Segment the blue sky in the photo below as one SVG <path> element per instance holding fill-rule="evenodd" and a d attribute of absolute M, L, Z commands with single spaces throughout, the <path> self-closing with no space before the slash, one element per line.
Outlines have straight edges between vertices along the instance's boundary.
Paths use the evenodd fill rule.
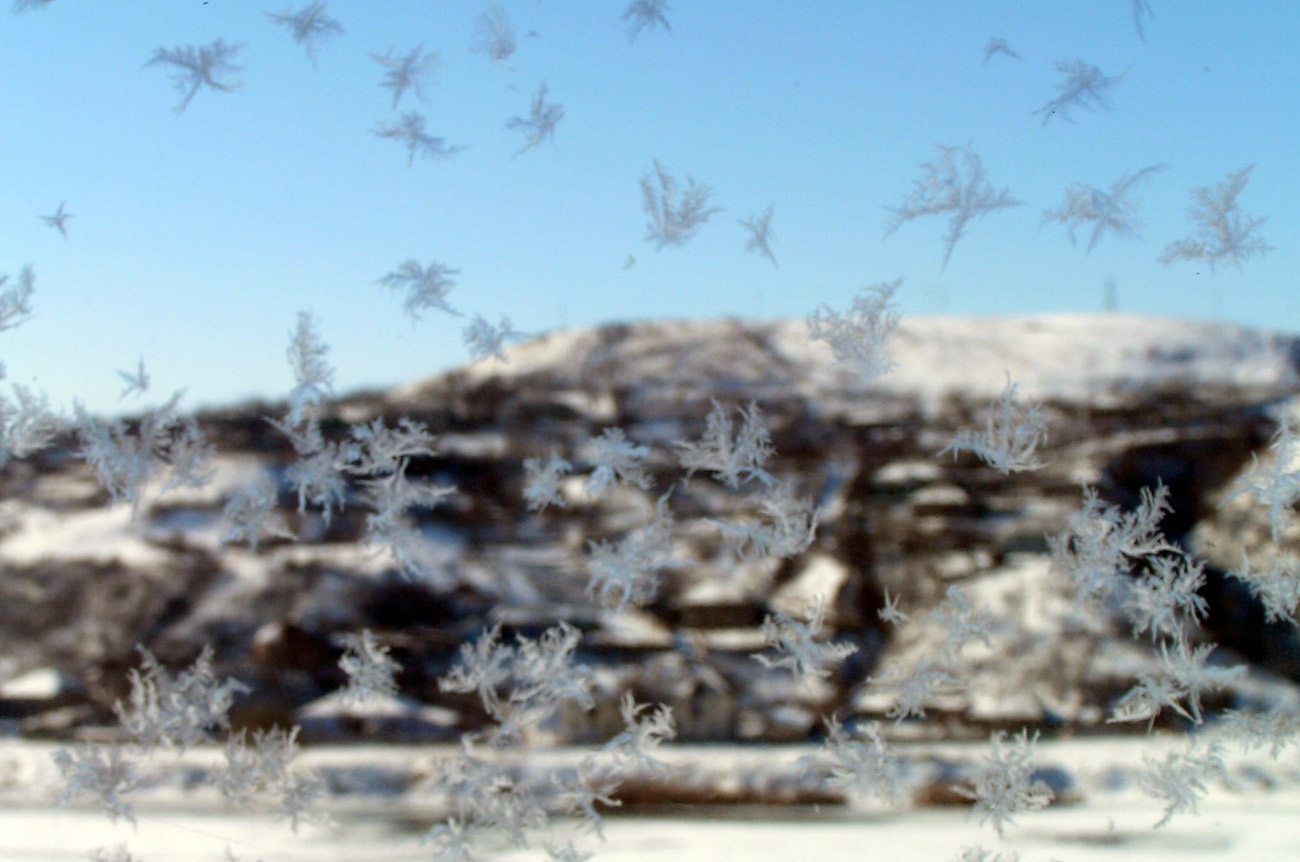
<path fill-rule="evenodd" d="M 0 338 L 8 380 L 45 390 L 56 408 L 142 409 L 185 387 L 188 407 L 283 395 L 294 385 L 284 352 L 298 312 L 310 310 L 331 350 L 338 392 L 415 380 L 468 361 L 461 319 L 430 311 L 416 323 L 376 280 L 409 258 L 459 269 L 451 304 L 531 333 L 625 319 L 802 317 L 822 303 L 844 308 L 859 288 L 903 276 L 896 299 L 903 314 L 1023 314 L 1101 310 L 1106 279 L 1115 278 L 1120 311 L 1229 321 L 1299 333 L 1300 170 L 1295 165 L 1300 4 L 1155 1 L 1140 40 L 1129 0 L 932 2 L 669 2 L 670 31 L 645 31 L 632 43 L 620 16 L 627 3 L 504 0 L 520 46 L 505 66 L 470 50 L 484 2 L 329 0 L 327 10 L 346 32 L 319 45 L 316 64 L 264 13 L 285 11 L 289 2 L 144 0 L 110 4 L 57 0 L 44 8 L 0 16 L 0 185 L 0 273 L 31 265 L 37 278 L 33 318 Z M 942 270 L 944 218 L 917 219 L 885 237 L 886 207 L 901 204 L 937 144 L 971 144 L 992 181 L 1025 203 L 973 221 Z M 1166 244 L 1191 234 L 1191 191 L 1255 164 L 1239 203 L 1275 250 L 1238 269 L 1156 261 Z M 1106 236 L 1090 254 L 1041 217 L 1075 181 L 1100 186 L 1156 162 L 1169 166 L 1137 190 L 1141 239 Z M 398 110 L 420 109 L 433 133 L 466 148 L 450 159 L 408 162 L 403 148 L 372 133 L 398 116 L 373 55 L 420 46 L 441 58 L 422 104 L 407 94 Z M 647 240 L 639 181 L 657 159 L 674 175 L 707 183 L 721 208 L 686 246 L 658 251 Z M 208 44 L 218 37 L 241 45 L 238 92 L 200 91 L 182 114 L 166 69 L 143 66 L 157 48 Z M 1032 112 L 1055 95 L 1057 61 L 1078 57 L 1121 79 L 1109 108 L 1043 124 Z M 520 155 L 521 135 L 505 128 L 543 81 L 565 112 L 552 142 Z M 746 250 L 739 223 L 771 204 L 778 267 Z M 143 360 L 154 381 L 149 394 L 120 403 L 118 374 Z M 986 41 L 1002 36 L 1024 58 L 981 61 Z M 64 201 L 70 213 L 66 239 L 39 219 Z"/>

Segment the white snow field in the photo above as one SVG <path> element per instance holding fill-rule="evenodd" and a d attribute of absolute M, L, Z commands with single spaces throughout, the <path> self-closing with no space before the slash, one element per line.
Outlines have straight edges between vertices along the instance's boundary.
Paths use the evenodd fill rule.
<path fill-rule="evenodd" d="M 1071 799 L 1040 812 L 1017 814 L 1003 837 L 970 815 L 969 806 L 917 807 L 897 811 L 867 806 L 657 806 L 654 810 L 607 811 L 603 818 L 604 840 L 563 820 L 530 835 L 529 849 L 487 848 L 472 858 L 500 860 L 548 859 L 544 845 L 560 846 L 571 840 L 579 851 L 610 862 L 740 862 L 744 860 L 901 860 L 1018 859 L 1022 862 L 1102 862 L 1106 860 L 1280 860 L 1300 858 L 1300 757 L 1291 749 L 1280 753 L 1225 751 L 1226 782 L 1210 783 L 1195 812 L 1179 812 L 1161 827 L 1165 804 L 1145 794 L 1135 781 L 1145 754 L 1156 756 L 1185 746 L 1185 738 L 1171 735 L 1150 738 L 1130 736 L 1039 742 L 1035 763 L 1064 770 L 1076 783 Z M 457 749 L 378 747 L 308 749 L 301 758 L 305 768 L 330 768 L 334 785 L 351 784 L 353 793 L 332 796 L 327 805 L 334 824 L 301 826 L 296 834 L 270 814 L 239 813 L 206 789 L 186 788 L 196 773 L 185 769 L 140 791 L 136 825 L 110 822 L 102 809 L 83 801 L 66 807 L 55 802 L 60 790 L 57 773 L 46 765 L 53 745 L 11 741 L 0 748 L 0 862 L 87 859 L 100 847 L 109 853 L 122 846 L 137 860 L 179 862 L 218 860 L 344 862 L 432 859 L 435 854 L 419 838 L 440 819 L 429 787 L 386 793 L 374 776 L 405 770 L 416 772 Z M 719 774 L 764 763 L 776 769 L 815 753 L 815 746 L 783 746 L 770 749 L 693 746 L 665 750 L 665 758 L 680 768 L 690 764 Z M 986 749 L 986 743 L 899 744 L 908 761 L 975 762 Z M 537 752 L 538 763 L 576 760 L 582 751 Z M 190 767 L 213 752 L 185 755 Z"/>

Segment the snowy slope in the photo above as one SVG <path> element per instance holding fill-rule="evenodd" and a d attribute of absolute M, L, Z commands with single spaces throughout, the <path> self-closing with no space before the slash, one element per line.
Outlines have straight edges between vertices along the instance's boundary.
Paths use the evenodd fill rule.
<path fill-rule="evenodd" d="M 1300 338 L 1222 323 L 1120 314 L 1073 314 L 1005 317 L 903 317 L 887 349 L 896 369 L 866 388 L 879 393 L 916 395 L 928 403 L 957 393 L 972 398 L 993 398 L 1003 390 L 1009 374 L 1024 398 L 1067 401 L 1108 399 L 1172 384 L 1194 383 L 1268 391 L 1288 390 L 1297 386 Z M 506 381 L 543 375 L 559 382 L 618 368 L 620 385 L 679 389 L 705 377 L 729 376 L 751 387 L 792 387 L 806 394 L 863 390 L 850 371 L 839 366 L 826 343 L 809 340 L 804 320 L 773 323 L 741 323 L 733 321 L 643 323 L 554 333 L 511 348 L 507 362 L 487 360 L 465 370 L 470 381 L 491 377 Z M 395 389 L 388 397 L 399 402 L 433 382 L 424 381 Z"/>

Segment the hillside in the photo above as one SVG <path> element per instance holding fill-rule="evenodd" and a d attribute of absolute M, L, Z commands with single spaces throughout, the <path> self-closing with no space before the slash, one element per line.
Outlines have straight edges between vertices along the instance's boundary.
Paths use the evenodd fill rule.
<path fill-rule="evenodd" d="M 883 717 L 896 696 L 890 676 L 923 660 L 948 636 L 936 611 L 953 585 L 996 622 L 987 641 L 964 649 L 964 686 L 945 693 L 897 731 L 936 736 L 1024 723 L 1102 729 L 1116 702 L 1155 661 L 1152 644 L 1133 638 L 1117 609 L 1096 608 L 1081 617 L 1048 564 L 1046 537 L 1063 530 L 1088 484 L 1107 502 L 1130 510 L 1157 480 L 1168 487 L 1173 511 L 1161 522 L 1166 538 L 1205 559 L 1211 612 L 1197 638 L 1217 645 L 1223 662 L 1244 657 L 1259 672 L 1219 694 L 1219 703 L 1281 697 L 1300 676 L 1294 631 L 1264 622 L 1261 608 L 1225 570 L 1269 541 L 1266 513 L 1244 499 L 1220 509 L 1222 492 L 1261 453 L 1297 390 L 1298 339 L 1229 326 L 1117 315 L 905 320 L 891 342 L 892 374 L 864 387 L 797 323 L 636 323 L 556 334 L 518 345 L 508 357 L 385 391 L 348 396 L 326 406 L 325 434 L 343 440 L 349 425 L 410 418 L 437 434 L 436 454 L 412 459 L 407 475 L 457 487 L 442 506 L 412 510 L 418 571 L 413 577 L 361 543 L 366 531 L 365 488 L 353 481 L 342 509 L 329 518 L 299 504 L 287 477 L 294 449 L 266 417 L 283 416 L 283 406 L 250 404 L 197 417 L 218 454 L 209 484 L 150 496 L 133 522 L 129 504 L 111 504 L 70 442 L 0 471 L 0 650 L 9 680 L 40 671 L 52 685 L 41 695 L 0 688 L 0 711 L 25 734 L 60 736 L 112 721 L 139 643 L 173 666 L 191 661 L 205 643 L 215 647 L 218 669 L 251 687 L 232 712 L 237 724 L 299 723 L 306 738 L 454 739 L 487 720 L 476 698 L 439 691 L 461 645 L 498 620 L 506 631 L 532 636 L 561 619 L 582 630 L 579 660 L 599 669 L 600 697 L 596 710 L 565 715 L 545 733 L 568 742 L 607 738 L 621 728 L 617 705 L 623 691 L 671 705 L 683 740 L 796 741 L 815 735 L 823 715 Z M 776 452 L 767 469 L 817 504 L 816 540 L 789 559 L 754 562 L 729 556 L 718 525 L 762 518 L 763 495 L 751 485 L 734 491 L 701 474 L 685 483 L 675 441 L 699 438 L 714 398 L 731 410 L 757 403 Z M 584 474 L 587 441 L 613 425 L 649 449 L 647 489 L 623 485 L 603 500 L 583 495 L 580 477 L 568 480 L 565 508 L 526 510 L 524 460 L 560 454 Z M 1041 402 L 1051 427 L 1041 470 L 1002 476 L 972 456 L 938 455 L 958 429 L 977 427 L 1010 375 L 1025 398 Z M 609 614 L 586 592 L 594 543 L 623 541 L 651 523 L 664 493 L 672 513 L 672 564 L 657 571 L 655 596 L 642 607 Z M 753 660 L 768 613 L 801 614 L 820 599 L 827 603 L 827 636 L 857 649 L 823 685 L 803 686 Z M 402 664 L 401 698 L 380 714 L 353 715 L 331 696 L 342 682 L 337 634 L 370 627 Z M 258 546 L 222 545 L 222 509 L 232 494 L 260 476 L 274 481 L 283 523 L 297 540 L 269 539 Z M 911 619 L 895 628 L 878 617 L 888 592 Z"/>

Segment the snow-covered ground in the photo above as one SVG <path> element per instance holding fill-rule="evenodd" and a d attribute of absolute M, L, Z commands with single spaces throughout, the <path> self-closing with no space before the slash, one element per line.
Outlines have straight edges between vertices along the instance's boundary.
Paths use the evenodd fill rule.
<path fill-rule="evenodd" d="M 1300 757 L 1288 750 L 1275 760 L 1264 753 L 1245 756 L 1231 750 L 1225 759 L 1231 784 L 1212 784 L 1197 813 L 1176 814 L 1165 826 L 1153 827 L 1164 815 L 1163 803 L 1144 795 L 1135 779 L 1145 753 L 1165 752 L 1183 744 L 1178 737 L 1125 737 L 1039 743 L 1035 762 L 1063 769 L 1077 783 L 1076 801 L 1017 816 L 1003 839 L 960 806 L 893 810 L 803 806 L 782 808 L 688 807 L 606 813 L 603 841 L 589 832 L 576 835 L 575 846 L 609 862 L 739 862 L 743 860 L 954 860 L 968 847 L 980 846 L 1009 860 L 1015 852 L 1023 862 L 1102 862 L 1106 860 L 1279 860 L 1296 858 L 1300 835 Z M 99 808 L 51 804 L 58 787 L 45 763 L 53 746 L 12 742 L 0 748 L 0 862 L 85 859 L 95 848 L 123 845 L 140 861 L 238 860 L 337 862 L 431 859 L 432 851 L 418 839 L 436 820 L 424 789 L 395 794 L 369 793 L 331 799 L 332 826 L 304 825 L 296 834 L 272 816 L 234 813 L 213 796 L 170 785 L 148 790 L 138 808 L 138 825 L 112 824 Z M 308 750 L 302 765 L 354 773 L 356 787 L 376 790 L 374 776 L 420 767 L 455 750 L 364 748 Z M 717 770 L 765 763 L 778 770 L 816 749 L 691 747 L 667 752 L 667 759 Z M 972 762 L 984 754 L 985 744 L 901 745 L 909 760 Z M 544 835 L 531 850 L 501 849 L 479 857 L 503 860 L 545 859 Z M 562 821 L 553 833 L 557 844 L 575 837 L 573 829 Z M 580 751 L 543 754 L 543 760 L 564 760 Z"/>
<path fill-rule="evenodd" d="M 912 393 L 930 402 L 955 394 L 977 399 L 997 397 L 1010 377 L 1024 398 L 1100 401 L 1129 389 L 1151 388 L 1170 383 L 1272 388 L 1296 385 L 1293 336 L 1217 322 L 1115 313 L 975 317 L 907 316 L 887 340 L 888 359 L 895 367 L 869 385 L 879 392 Z M 753 365 L 753 354 L 736 355 L 745 346 L 734 337 L 737 323 L 725 321 L 671 321 L 634 326 L 614 348 L 604 348 L 597 329 L 556 332 L 509 348 L 507 362 L 490 360 L 463 369 L 470 380 L 492 377 L 510 380 L 540 372 L 571 372 L 585 363 L 610 360 L 604 350 L 612 350 L 641 385 L 657 385 L 683 376 L 683 361 L 703 368 L 726 368 L 739 377 L 768 380 L 793 379 L 811 391 L 825 392 L 854 381 L 856 374 L 837 363 L 828 344 L 810 338 L 805 320 L 789 320 L 771 324 L 746 324 L 765 331 L 780 362 L 770 367 Z M 420 381 L 391 390 L 389 397 L 398 403 L 430 382 Z"/>

